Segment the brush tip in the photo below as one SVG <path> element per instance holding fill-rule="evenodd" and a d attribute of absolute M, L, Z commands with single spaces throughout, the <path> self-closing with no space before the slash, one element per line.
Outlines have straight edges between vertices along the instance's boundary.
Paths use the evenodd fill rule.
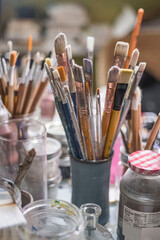
<path fill-rule="evenodd" d="M 98 95 L 100 95 L 100 89 L 98 87 L 96 93 Z"/>
<path fill-rule="evenodd" d="M 15 65 L 17 58 L 17 52 L 16 51 L 12 51 L 10 55 L 10 60 L 9 58 L 10 66 L 15 66 Z"/>
<path fill-rule="evenodd" d="M 120 69 L 120 76 L 118 80 L 118 83 L 127 84 L 128 84 L 132 75 L 133 71 L 134 70 L 128 69 Z"/>
<path fill-rule="evenodd" d="M 83 69 L 85 73 L 92 74 L 93 70 L 93 65 L 92 60 L 85 58 L 83 60 Z"/>
<path fill-rule="evenodd" d="M 72 59 L 72 49 L 70 44 L 68 45 L 67 45 L 66 49 L 67 59 L 70 60 Z"/>
<path fill-rule="evenodd" d="M 28 51 L 31 51 L 32 49 L 32 37 L 33 36 L 29 35 L 28 40 Z"/>
<path fill-rule="evenodd" d="M 50 58 L 46 58 L 45 61 L 50 68 L 52 65 L 51 59 Z"/>
<path fill-rule="evenodd" d="M 119 40 L 116 44 L 114 52 L 114 56 L 121 56 L 126 57 L 128 53 L 129 48 L 129 44 L 126 42 L 120 41 Z"/>
<path fill-rule="evenodd" d="M 87 81 L 86 83 L 86 88 L 88 95 L 90 92 L 89 85 Z"/>
<path fill-rule="evenodd" d="M 129 65 L 132 69 L 134 69 L 137 63 L 139 56 L 139 51 L 137 48 L 133 50 Z"/>
<path fill-rule="evenodd" d="M 58 70 L 54 70 L 53 73 L 54 79 L 58 79 L 60 77 L 59 74 Z"/>
<path fill-rule="evenodd" d="M 58 71 L 62 82 L 65 82 L 66 81 L 66 77 L 64 69 L 64 67 L 62 66 L 58 67 L 57 68 Z"/>
<path fill-rule="evenodd" d="M 83 68 L 80 66 L 76 64 L 74 64 L 73 67 L 73 73 L 76 81 L 77 81 L 82 83 L 83 81 Z"/>
<path fill-rule="evenodd" d="M 139 66 L 139 70 L 140 72 L 144 72 L 144 71 L 146 67 L 146 62 L 140 62 Z"/>
<path fill-rule="evenodd" d="M 67 39 L 65 34 L 64 33 L 60 33 L 55 37 L 54 42 L 54 46 L 56 55 L 58 55 L 65 52 L 67 44 Z"/>
<path fill-rule="evenodd" d="M 95 38 L 91 36 L 88 36 L 87 39 L 87 50 L 91 52 L 95 51 L 94 50 L 94 46 Z"/>
<path fill-rule="evenodd" d="M 138 14 L 144 14 L 144 9 L 143 8 L 139 8 L 138 10 Z"/>
<path fill-rule="evenodd" d="M 120 68 L 116 67 L 118 66 L 113 66 L 109 69 L 108 74 L 108 82 L 116 83 L 118 81 L 120 74 Z"/>

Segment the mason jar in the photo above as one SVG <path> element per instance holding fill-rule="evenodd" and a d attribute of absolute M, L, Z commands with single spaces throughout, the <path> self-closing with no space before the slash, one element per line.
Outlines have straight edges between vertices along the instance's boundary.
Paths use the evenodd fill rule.
<path fill-rule="evenodd" d="M 124 175 L 121 181 L 120 186 L 120 192 L 119 213 L 118 226 L 117 230 L 118 240 L 125 240 L 123 239 L 132 240 L 134 239 L 139 240 L 152 240 L 150 239 L 158 240 L 160 235 L 160 155 L 155 152 L 148 150 L 142 150 L 130 154 L 128 158 L 129 168 Z"/>

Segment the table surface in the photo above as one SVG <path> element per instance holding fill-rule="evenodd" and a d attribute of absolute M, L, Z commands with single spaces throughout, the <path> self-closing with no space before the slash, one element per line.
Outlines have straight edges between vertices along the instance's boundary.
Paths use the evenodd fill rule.
<path fill-rule="evenodd" d="M 109 221 L 105 226 L 110 232 L 115 240 L 116 240 L 117 235 L 116 234 L 117 223 L 118 215 L 118 203 L 116 200 L 114 203 L 110 203 L 110 216 Z M 72 192 L 71 183 L 71 179 L 64 179 L 60 184 L 59 189 L 58 187 L 57 199 L 61 200 L 65 200 L 66 201 L 71 202 L 71 196 Z M 110 189 L 111 191 L 114 189 Z M 112 199 L 111 200 L 112 202 Z"/>

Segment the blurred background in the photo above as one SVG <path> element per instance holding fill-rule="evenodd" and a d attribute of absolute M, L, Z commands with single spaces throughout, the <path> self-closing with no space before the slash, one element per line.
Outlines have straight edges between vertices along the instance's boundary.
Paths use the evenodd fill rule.
<path fill-rule="evenodd" d="M 0 0 L 0 53 L 2 54 L 7 51 L 7 40 L 13 40 L 13 49 L 20 52 L 20 57 L 27 53 L 27 40 L 29 35 L 32 35 L 33 41 L 33 54 L 39 51 L 46 56 L 51 49 L 52 51 L 54 37 L 61 31 L 66 34 L 68 41 L 72 46 L 73 56 L 76 62 L 82 65 L 82 59 L 86 53 L 86 36 L 95 36 L 94 77 L 94 84 L 95 88 L 105 86 L 107 73 L 109 68 L 112 64 L 115 44 L 118 41 L 125 41 L 129 42 L 136 19 L 136 14 L 139 7 L 144 8 L 144 15 L 137 47 L 140 52 L 140 57 L 139 61 L 147 62 L 147 67 L 140 85 L 143 90 L 142 111 L 160 113 L 160 35 L 160 0 L 154 0 L 150 1 L 146 0 L 134 0 L 123 1 L 115 0 L 82 0 L 78 1 L 74 0 L 33 0 Z"/>

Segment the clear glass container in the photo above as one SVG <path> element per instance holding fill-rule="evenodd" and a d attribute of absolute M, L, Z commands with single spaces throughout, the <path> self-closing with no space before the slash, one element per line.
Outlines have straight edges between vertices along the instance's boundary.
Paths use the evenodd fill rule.
<path fill-rule="evenodd" d="M 37 200 L 47 198 L 47 171 L 46 166 L 47 168 L 46 155 L 46 130 L 45 125 L 40 122 L 36 120 L 30 119 L 24 120 L 26 119 L 15 119 L 13 120 L 9 120 L 1 124 L 0 125 L 0 178 L 6 178 L 11 180 L 14 182 L 16 178 L 19 168 L 22 163 L 27 162 L 29 152 L 33 149 L 35 150 L 35 155 L 32 163 L 21 183 L 21 188 L 26 191 L 30 192 L 34 200 Z"/>
<path fill-rule="evenodd" d="M 61 143 L 62 147 L 62 154 L 60 158 L 59 166 L 61 170 L 62 174 L 62 177 L 65 179 L 70 178 L 70 158 L 68 153 L 69 147 L 68 149 L 68 144 L 64 130 L 60 120 L 58 121 L 53 121 L 46 124 L 47 134 L 48 137 L 53 138 L 57 140 Z"/>
<path fill-rule="evenodd" d="M 82 215 L 78 208 L 72 204 L 64 201 L 56 200 L 57 201 L 51 200 L 41 200 L 33 203 L 27 206 L 23 209 L 23 213 L 27 221 L 27 228 L 28 236 L 27 240 L 34 240 L 41 239 L 46 240 L 50 239 L 55 240 L 84 240 L 84 223 Z"/>
<path fill-rule="evenodd" d="M 56 175 L 53 177 L 48 179 L 47 183 L 48 187 L 48 198 L 51 199 L 56 199 L 57 197 L 58 189 L 60 182 L 61 184 L 62 179 L 61 170 L 58 168 Z"/>
<path fill-rule="evenodd" d="M 81 206 L 80 209 L 84 218 L 85 224 L 85 240 L 113 240 L 113 238 L 107 229 L 102 226 L 103 225 L 98 224 L 98 220 L 100 215 L 101 215 L 102 210 L 101 210 L 100 206 L 97 205 L 92 203 L 88 203 Z"/>
<path fill-rule="evenodd" d="M 58 140 L 48 137 L 47 136 L 46 145 L 47 162 L 47 177 L 48 179 L 52 178 L 57 175 L 58 169 L 59 169 L 59 165 L 60 157 L 62 153 L 61 144 Z"/>
<path fill-rule="evenodd" d="M 130 240 L 134 239 L 138 240 L 145 239 L 152 239 L 157 240 L 157 239 L 154 234 L 157 234 L 155 231 L 159 231 L 158 232 L 158 236 L 160 236 L 160 182 L 160 176 L 158 175 L 153 176 L 145 175 L 138 173 L 134 171 L 129 168 L 124 175 L 121 181 L 120 186 L 120 194 L 119 211 L 118 228 L 117 230 L 118 240 L 123 240 L 125 239 Z M 153 234 L 154 237 L 149 236 L 149 234 Z M 149 238 L 146 238 L 147 234 Z"/>

